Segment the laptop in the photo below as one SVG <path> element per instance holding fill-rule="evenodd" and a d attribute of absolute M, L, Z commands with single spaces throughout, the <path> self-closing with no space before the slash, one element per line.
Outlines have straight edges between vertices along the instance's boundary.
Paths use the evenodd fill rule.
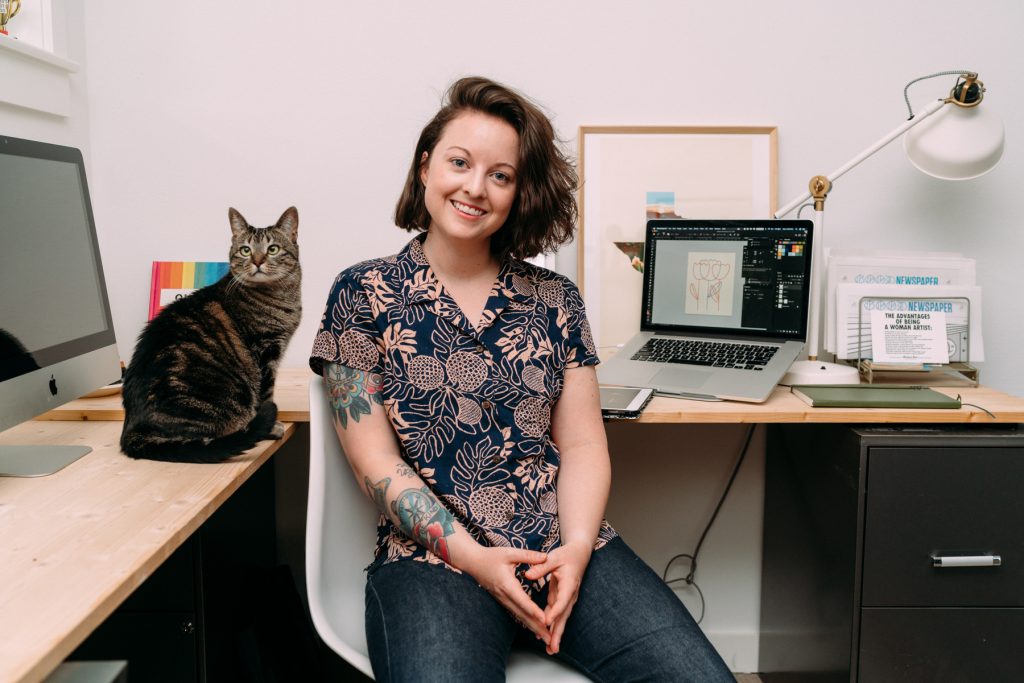
<path fill-rule="evenodd" d="M 766 400 L 803 348 L 806 339 L 811 269 L 812 222 L 808 220 L 734 220 L 650 219 L 646 229 L 640 330 L 614 357 L 597 367 L 600 384 L 651 387 L 659 394 L 702 400 L 733 400 L 759 403 Z"/>

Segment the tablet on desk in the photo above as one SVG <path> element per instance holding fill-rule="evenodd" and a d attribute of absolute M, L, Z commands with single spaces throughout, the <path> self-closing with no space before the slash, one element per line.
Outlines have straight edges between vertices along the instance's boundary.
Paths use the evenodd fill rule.
<path fill-rule="evenodd" d="M 602 416 L 607 418 L 624 419 L 637 419 L 654 394 L 653 389 L 636 387 L 600 386 L 600 397 Z"/>

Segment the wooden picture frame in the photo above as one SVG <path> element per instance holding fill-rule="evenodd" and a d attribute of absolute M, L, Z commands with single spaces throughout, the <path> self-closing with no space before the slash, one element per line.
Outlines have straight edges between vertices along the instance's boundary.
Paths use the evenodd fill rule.
<path fill-rule="evenodd" d="M 771 217 L 777 207 L 777 127 L 762 126 L 724 127 L 584 126 L 579 129 L 578 158 L 580 180 L 577 282 L 582 290 L 591 327 L 601 358 L 607 358 L 640 329 L 643 245 L 647 218 L 679 216 L 687 218 L 746 219 Z"/>

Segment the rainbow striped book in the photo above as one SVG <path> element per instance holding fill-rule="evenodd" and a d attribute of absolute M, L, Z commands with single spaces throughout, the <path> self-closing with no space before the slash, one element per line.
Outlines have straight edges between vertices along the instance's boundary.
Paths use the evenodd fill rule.
<path fill-rule="evenodd" d="M 153 319 L 165 305 L 192 292 L 215 282 L 227 274 L 229 266 L 228 262 L 168 262 L 158 261 L 153 263 L 149 315 L 149 320 Z"/>

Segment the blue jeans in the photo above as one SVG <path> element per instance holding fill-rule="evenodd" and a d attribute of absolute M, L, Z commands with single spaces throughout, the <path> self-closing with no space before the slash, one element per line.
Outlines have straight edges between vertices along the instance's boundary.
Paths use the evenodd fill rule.
<path fill-rule="evenodd" d="M 401 561 L 370 567 L 366 590 L 366 631 L 371 662 L 377 682 L 434 682 L 438 683 L 504 681 L 506 660 L 513 646 L 533 649 L 545 656 L 542 643 L 515 622 L 509 613 L 467 574 L 458 574 L 440 566 L 413 561 Z M 735 679 L 679 599 L 645 563 L 618 537 L 593 554 L 561 641 L 560 653 L 554 655 L 598 682 L 651 681 L 709 683 L 734 683 Z M 543 592 L 534 598 L 543 608 L 548 598 Z"/>

